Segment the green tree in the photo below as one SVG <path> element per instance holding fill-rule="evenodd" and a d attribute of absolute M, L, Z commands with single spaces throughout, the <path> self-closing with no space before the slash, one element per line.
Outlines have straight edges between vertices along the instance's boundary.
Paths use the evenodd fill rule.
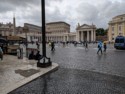
<path fill-rule="evenodd" d="M 103 36 L 107 35 L 108 28 L 107 30 L 106 28 L 106 30 L 102 28 L 98 28 L 96 31 L 96 36 Z"/>
<path fill-rule="evenodd" d="M 107 35 L 108 31 L 108 29 L 105 29 L 105 35 Z"/>

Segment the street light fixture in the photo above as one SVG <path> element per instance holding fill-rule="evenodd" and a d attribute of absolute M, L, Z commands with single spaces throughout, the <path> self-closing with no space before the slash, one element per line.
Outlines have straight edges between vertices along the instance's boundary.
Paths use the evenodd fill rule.
<path fill-rule="evenodd" d="M 49 59 L 46 55 L 46 35 L 45 28 L 46 30 L 45 21 L 45 0 L 41 0 L 41 9 L 42 21 L 42 25 L 41 29 L 42 35 L 42 50 L 43 56 L 39 59 L 37 63 L 37 67 L 43 67 L 44 68 L 52 65 L 52 63 L 50 59 L 50 57 Z"/>

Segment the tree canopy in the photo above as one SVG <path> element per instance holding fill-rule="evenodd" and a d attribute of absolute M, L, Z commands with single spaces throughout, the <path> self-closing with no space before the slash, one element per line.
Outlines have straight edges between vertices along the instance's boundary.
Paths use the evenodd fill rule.
<path fill-rule="evenodd" d="M 96 36 L 103 36 L 107 35 L 108 29 L 98 28 L 96 31 Z"/>

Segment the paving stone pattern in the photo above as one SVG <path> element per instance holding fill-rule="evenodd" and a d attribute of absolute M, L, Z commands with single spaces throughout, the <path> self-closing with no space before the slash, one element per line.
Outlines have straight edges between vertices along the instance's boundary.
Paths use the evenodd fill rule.
<path fill-rule="evenodd" d="M 64 48 L 59 46 L 56 47 L 56 51 L 55 52 L 51 52 L 49 47 L 47 50 L 47 56 L 51 57 L 52 61 L 53 61 L 59 64 L 60 67 L 59 70 L 54 73 L 48 74 L 33 81 L 10 93 L 8 94 L 125 94 L 125 51 L 121 50 L 115 50 L 112 45 L 108 45 L 108 49 L 107 52 L 102 54 L 103 55 L 98 55 L 96 54 L 97 50 L 96 47 L 98 46 L 90 44 L 89 46 L 89 50 L 86 50 L 82 47 L 77 47 L 69 46 Z"/>
<path fill-rule="evenodd" d="M 18 89 L 13 92 L 9 93 L 10 94 L 125 94 L 125 78 L 116 76 L 113 76 L 105 74 L 89 71 L 80 70 L 74 69 L 60 68 L 57 72 L 50 74 L 47 75 L 43 77 L 40 77 L 32 82 Z"/>

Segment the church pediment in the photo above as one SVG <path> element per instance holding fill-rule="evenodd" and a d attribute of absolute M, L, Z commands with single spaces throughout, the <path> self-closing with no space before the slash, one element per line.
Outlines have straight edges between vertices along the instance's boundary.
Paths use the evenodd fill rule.
<path fill-rule="evenodd" d="M 81 25 L 79 29 L 84 29 L 91 28 L 89 25 L 85 24 L 82 25 L 82 27 Z"/>
<path fill-rule="evenodd" d="M 95 25 L 90 25 L 84 24 L 82 25 L 77 27 L 76 30 L 80 30 L 87 29 L 91 29 L 96 28 Z"/>

